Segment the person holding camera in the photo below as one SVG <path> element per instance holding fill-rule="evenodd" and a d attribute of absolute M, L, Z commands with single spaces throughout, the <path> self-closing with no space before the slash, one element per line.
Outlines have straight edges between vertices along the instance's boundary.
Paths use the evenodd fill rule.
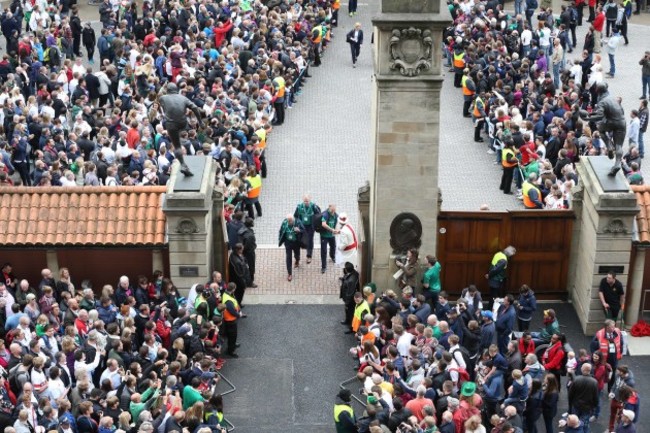
<path fill-rule="evenodd" d="M 642 80 L 642 95 L 639 99 L 643 100 L 647 99 L 648 95 L 650 95 L 650 51 L 645 51 L 645 56 L 638 62 L 642 67 L 642 72 L 641 76 Z"/>

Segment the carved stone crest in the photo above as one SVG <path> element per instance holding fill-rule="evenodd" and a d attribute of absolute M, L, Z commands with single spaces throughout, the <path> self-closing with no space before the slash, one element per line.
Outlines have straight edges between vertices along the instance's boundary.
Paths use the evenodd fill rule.
<path fill-rule="evenodd" d="M 620 234 L 624 233 L 628 233 L 628 231 L 623 221 L 619 219 L 612 219 L 607 225 L 604 230 L 605 233 Z"/>
<path fill-rule="evenodd" d="M 431 62 L 433 43 L 432 34 L 430 30 L 423 30 L 412 27 L 405 29 L 393 29 L 389 44 L 390 54 L 390 70 L 397 70 L 404 76 L 413 77 L 419 75 L 423 70 L 427 70 L 431 68 Z"/>
<path fill-rule="evenodd" d="M 421 238 L 423 230 L 421 221 L 414 213 L 399 213 L 393 220 L 390 227 L 390 244 L 393 249 L 393 253 L 397 254 L 401 254 L 412 248 L 419 248 L 421 245 Z"/>
<path fill-rule="evenodd" d="M 181 220 L 178 222 L 176 232 L 178 233 L 185 234 L 189 234 L 198 233 L 198 227 L 194 219 L 186 218 Z"/>
<path fill-rule="evenodd" d="M 360 202 L 369 202 L 370 200 L 370 185 L 368 181 L 366 181 L 364 185 L 358 188 L 358 192 L 357 201 Z"/>

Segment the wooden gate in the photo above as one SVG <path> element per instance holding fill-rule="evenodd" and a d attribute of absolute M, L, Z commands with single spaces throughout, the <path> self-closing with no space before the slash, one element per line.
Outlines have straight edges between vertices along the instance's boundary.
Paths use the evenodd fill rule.
<path fill-rule="evenodd" d="M 442 266 L 442 288 L 451 294 L 457 295 L 470 284 L 475 284 L 483 294 L 488 292 L 487 282 L 485 276 L 494 253 L 511 244 L 517 249 L 517 253 L 510 261 L 507 272 L 508 278 L 506 286 L 508 293 L 516 294 L 522 284 L 528 284 L 535 292 L 538 299 L 567 299 L 567 279 L 574 213 L 570 211 L 528 211 L 489 212 L 441 212 L 438 217 L 438 233 L 437 256 Z"/>

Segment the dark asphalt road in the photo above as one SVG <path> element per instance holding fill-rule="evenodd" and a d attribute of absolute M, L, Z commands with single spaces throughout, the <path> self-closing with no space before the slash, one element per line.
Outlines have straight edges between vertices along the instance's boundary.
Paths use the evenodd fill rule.
<path fill-rule="evenodd" d="M 343 317 L 343 306 L 295 305 L 251 306 L 245 308 L 250 317 L 241 321 L 239 331 L 241 346 L 239 350 L 240 359 L 228 361 L 222 372 L 237 386 L 237 391 L 224 397 L 226 417 L 236 426 L 236 433 L 317 433 L 333 431 L 332 413 L 334 398 L 338 390 L 338 384 L 354 375 L 353 362 L 348 353 L 353 341 L 351 336 L 343 334 L 344 327 L 338 323 Z M 533 320 L 531 329 L 541 326 L 541 310 L 554 307 L 569 341 L 575 350 L 589 347 L 590 338 L 583 336 L 577 317 L 570 304 L 539 304 L 539 310 Z M 650 389 L 650 357 L 625 357 L 621 362 L 630 366 L 635 375 L 641 399 L 641 420 L 650 419 L 650 394 L 644 391 Z M 592 424 L 591 433 L 604 433 L 609 412 L 608 400 L 603 399 L 603 411 L 600 420 Z M 559 414 L 566 411 L 566 387 L 562 387 Z M 650 431 L 642 422 L 637 425 L 637 433 L 645 433 Z M 543 424 L 540 420 L 539 431 L 544 432 Z"/>

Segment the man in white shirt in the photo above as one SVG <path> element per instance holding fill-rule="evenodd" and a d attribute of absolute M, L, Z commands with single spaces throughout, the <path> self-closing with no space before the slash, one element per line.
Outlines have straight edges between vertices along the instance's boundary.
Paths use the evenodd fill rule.
<path fill-rule="evenodd" d="M 122 380 L 121 375 L 118 368 L 118 362 L 113 359 L 109 359 L 107 363 L 107 367 L 102 374 L 100 378 L 100 383 L 103 383 L 107 378 L 111 381 L 113 389 L 117 389 L 120 385 Z"/>
<path fill-rule="evenodd" d="M 524 28 L 524 29 L 521 34 L 521 42 L 523 50 L 523 54 L 526 58 L 527 57 L 530 51 L 530 46 L 532 39 L 533 36 L 531 31 L 529 27 L 525 23 Z"/>
<path fill-rule="evenodd" d="M 407 357 L 409 354 L 409 350 L 412 344 L 414 337 L 413 335 L 405 331 L 404 327 L 401 325 L 396 325 L 392 328 L 397 338 L 397 342 L 396 347 L 402 357 Z"/>

